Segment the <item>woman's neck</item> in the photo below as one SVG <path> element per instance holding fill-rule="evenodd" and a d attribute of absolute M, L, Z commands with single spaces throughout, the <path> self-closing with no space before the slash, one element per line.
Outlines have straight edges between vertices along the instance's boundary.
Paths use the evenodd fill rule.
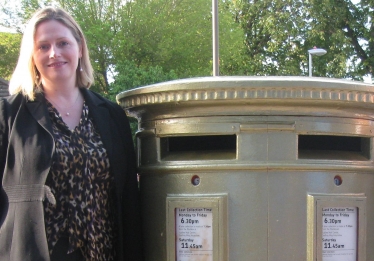
<path fill-rule="evenodd" d="M 43 87 L 43 90 L 46 97 L 49 98 L 57 100 L 70 101 L 68 100 L 74 99 L 76 98 L 79 92 L 79 88 L 78 87 L 62 88 L 49 88 Z"/>
<path fill-rule="evenodd" d="M 74 82 L 70 81 L 63 82 L 59 81 L 50 81 L 46 79 L 42 79 L 42 84 L 45 95 L 46 94 L 52 97 L 58 96 L 62 96 L 67 98 L 70 96 L 76 96 L 73 94 L 76 94 L 79 89 L 78 89 L 75 80 Z"/>
<path fill-rule="evenodd" d="M 64 90 L 47 89 L 44 91 L 45 97 L 57 110 L 60 114 L 63 120 L 71 131 L 78 125 L 81 116 L 84 99 L 78 87 L 74 87 L 73 89 L 68 91 L 64 89 Z"/>

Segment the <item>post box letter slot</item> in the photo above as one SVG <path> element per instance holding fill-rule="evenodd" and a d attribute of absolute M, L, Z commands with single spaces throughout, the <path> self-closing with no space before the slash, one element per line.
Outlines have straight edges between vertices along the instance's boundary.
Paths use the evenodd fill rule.
<path fill-rule="evenodd" d="M 358 160 L 365 161 L 370 160 L 370 138 L 363 137 L 347 136 L 319 135 L 298 135 L 298 159 L 316 159 L 339 160 Z"/>
<path fill-rule="evenodd" d="M 160 138 L 161 160 L 211 160 L 236 159 L 236 148 L 237 144 L 236 139 L 237 139 L 236 135 L 205 135 L 203 136 L 188 136 L 168 137 L 164 137 Z"/>

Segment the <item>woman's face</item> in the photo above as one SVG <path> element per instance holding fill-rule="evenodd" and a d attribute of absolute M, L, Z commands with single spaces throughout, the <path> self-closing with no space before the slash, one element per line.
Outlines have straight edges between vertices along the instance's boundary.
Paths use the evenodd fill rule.
<path fill-rule="evenodd" d="M 78 65 L 78 61 L 81 56 L 81 45 L 78 44 L 71 31 L 66 26 L 59 22 L 54 20 L 52 20 L 43 22 L 37 26 L 34 38 L 34 42 L 33 61 L 41 76 L 42 83 L 44 87 L 61 85 L 62 84 L 76 85 L 76 70 Z"/>

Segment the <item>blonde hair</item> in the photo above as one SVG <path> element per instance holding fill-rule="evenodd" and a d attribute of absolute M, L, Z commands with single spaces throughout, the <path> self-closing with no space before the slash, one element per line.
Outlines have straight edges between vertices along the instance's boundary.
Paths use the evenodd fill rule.
<path fill-rule="evenodd" d="M 25 29 L 22 40 L 20 52 L 17 65 L 9 83 L 9 90 L 10 94 L 15 94 L 21 92 L 31 100 L 34 100 L 35 93 L 42 91 L 41 78 L 33 60 L 34 44 L 34 38 L 37 27 L 41 22 L 54 20 L 59 22 L 68 28 L 72 33 L 77 42 L 82 46 L 82 56 L 80 59 L 77 70 L 76 83 L 78 87 L 83 87 L 88 88 L 94 83 L 93 71 L 89 56 L 86 40 L 80 27 L 71 15 L 69 15 L 64 9 L 53 7 L 46 7 L 36 12 L 29 21 Z"/>

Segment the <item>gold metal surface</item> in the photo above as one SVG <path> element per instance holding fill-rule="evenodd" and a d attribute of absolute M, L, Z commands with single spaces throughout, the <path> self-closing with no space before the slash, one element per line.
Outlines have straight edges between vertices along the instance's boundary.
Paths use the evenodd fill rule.
<path fill-rule="evenodd" d="M 138 158 L 146 261 L 174 261 L 172 210 L 186 204 L 201 206 L 201 201 L 214 195 L 226 195 L 225 211 L 215 209 L 221 228 L 227 229 L 225 233 L 218 232 L 224 243 L 218 243 L 219 252 L 224 248 L 223 260 L 240 261 L 291 261 L 310 260 L 323 261 L 317 249 L 321 241 L 320 224 L 316 215 L 320 210 L 317 202 L 324 202 L 325 206 L 335 206 L 337 199 L 344 199 L 343 205 L 350 207 L 357 198 L 364 198 L 358 206 L 360 208 L 358 261 L 374 260 L 374 212 L 373 136 L 374 132 L 374 85 L 342 80 L 308 77 L 208 77 L 173 81 L 139 88 L 118 94 L 117 100 L 130 116 L 138 118 L 139 123 L 137 137 Z M 199 177 L 199 184 L 192 184 L 195 176 Z M 341 184 L 334 184 L 337 176 L 342 180 Z M 365 212 L 365 219 L 360 215 Z"/>

